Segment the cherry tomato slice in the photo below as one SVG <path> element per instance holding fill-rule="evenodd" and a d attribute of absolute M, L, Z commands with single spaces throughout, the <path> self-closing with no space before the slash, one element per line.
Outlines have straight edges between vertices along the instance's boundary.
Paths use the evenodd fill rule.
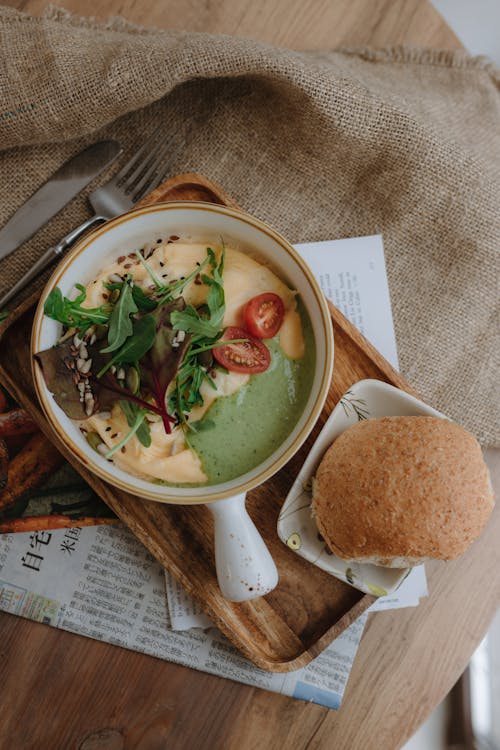
<path fill-rule="evenodd" d="M 221 340 L 247 339 L 247 341 L 240 343 L 233 343 L 212 348 L 213 357 L 228 370 L 233 372 L 248 373 L 252 374 L 264 372 L 269 367 L 271 360 L 271 356 L 267 347 L 259 339 L 254 337 L 246 330 L 242 328 L 232 326 L 227 328 Z"/>
<path fill-rule="evenodd" d="M 248 331 L 254 336 L 265 339 L 274 337 L 282 325 L 285 311 L 283 302 L 280 296 L 271 292 L 267 292 L 256 296 L 249 300 L 244 307 L 243 314 L 244 324 Z"/>

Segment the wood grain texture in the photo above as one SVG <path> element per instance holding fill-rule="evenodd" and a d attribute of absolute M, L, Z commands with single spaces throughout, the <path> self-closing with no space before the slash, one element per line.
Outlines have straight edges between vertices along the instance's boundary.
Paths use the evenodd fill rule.
<path fill-rule="evenodd" d="M 300 49 L 332 49 L 336 47 L 365 45 L 382 46 L 402 44 L 423 45 L 435 47 L 460 48 L 460 42 L 428 2 L 420 0 L 306 0 L 191 0 L 57 0 L 4 0 L 4 4 L 36 15 L 41 14 L 48 4 L 64 8 L 77 15 L 91 16 L 102 21 L 112 15 L 120 15 L 135 24 L 152 27 L 227 34 L 256 39 L 276 45 Z"/>
<path fill-rule="evenodd" d="M 499 564 L 496 540 L 500 534 L 500 513 L 497 508 L 484 538 L 461 560 L 446 566 L 427 566 L 430 595 L 418 608 L 372 615 L 361 643 L 342 706 L 337 712 L 241 685 L 0 613 L 0 692 L 3 710 L 0 725 L 0 749 L 103 750 L 164 750 L 205 750 L 304 749 L 371 750 L 399 748 L 452 686 L 485 631 L 500 599 L 499 577 L 491 574 Z M 80 15 L 103 17 L 119 14 L 144 25 L 237 34 L 299 49 L 331 49 L 340 45 L 370 44 L 376 46 L 403 44 L 458 48 L 458 40 L 426 0 L 274 0 L 161 0 L 64 0 L 65 7 Z M 50 0 L 4 0 L 4 4 L 40 14 Z M 498 451 L 488 451 L 489 462 L 499 470 Z"/>

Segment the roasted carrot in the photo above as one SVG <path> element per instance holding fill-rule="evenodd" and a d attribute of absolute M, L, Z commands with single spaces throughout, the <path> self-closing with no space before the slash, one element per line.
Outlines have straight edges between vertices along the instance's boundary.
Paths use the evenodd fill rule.
<path fill-rule="evenodd" d="M 9 436 L 33 433 L 39 429 L 36 424 L 25 410 L 18 407 L 0 415 L 0 436 L 4 437 Z"/>
<path fill-rule="evenodd" d="M 64 461 L 63 457 L 45 436 L 41 433 L 36 433 L 16 456 L 12 460 L 9 465 L 7 485 L 0 492 L 0 511 L 4 510 L 12 505 L 26 492 L 36 486 L 53 473 Z"/>
<path fill-rule="evenodd" d="M 31 438 L 32 434 L 23 434 L 19 435 L 15 435 L 7 436 L 4 438 L 0 438 L 5 440 L 9 454 L 10 460 L 12 460 L 16 454 L 20 452 L 21 450 Z"/>
<path fill-rule="evenodd" d="M 9 462 L 9 453 L 7 445 L 5 441 L 0 438 L 0 490 L 5 486 L 7 482 Z"/>
<path fill-rule="evenodd" d="M 120 522 L 120 519 L 111 517 L 82 517 L 74 519 L 64 515 L 48 515 L 44 516 L 30 516 L 4 520 L 0 522 L 0 534 L 5 533 L 10 533 L 47 530 L 74 527 L 80 527 L 107 524 L 116 524 Z"/>

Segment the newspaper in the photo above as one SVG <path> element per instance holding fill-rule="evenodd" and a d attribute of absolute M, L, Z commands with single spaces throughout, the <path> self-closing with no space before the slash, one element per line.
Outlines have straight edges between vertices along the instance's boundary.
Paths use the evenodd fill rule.
<path fill-rule="evenodd" d="M 368 614 L 364 614 L 307 667 L 288 674 L 274 674 L 261 670 L 244 658 L 212 624 L 209 619 L 131 533 L 126 527 L 116 526 L 77 527 L 28 533 L 0 535 L 0 609 L 49 625 L 131 649 L 244 683 L 333 708 L 339 707 Z M 297 246 L 316 274 L 324 291 L 396 367 L 397 359 L 381 238 L 377 236 Z M 424 570 L 422 566 L 413 570 L 397 593 L 377 600 L 372 610 L 416 605 L 427 592 Z"/>

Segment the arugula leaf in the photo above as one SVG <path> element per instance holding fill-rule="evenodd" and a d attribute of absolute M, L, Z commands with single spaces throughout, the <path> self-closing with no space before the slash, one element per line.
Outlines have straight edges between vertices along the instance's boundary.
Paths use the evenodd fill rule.
<path fill-rule="evenodd" d="M 190 422 L 189 425 L 190 430 L 197 433 L 206 431 L 215 427 L 215 421 L 209 418 L 205 417 L 195 422 Z"/>
<path fill-rule="evenodd" d="M 145 260 L 141 253 L 138 251 L 136 251 L 136 255 L 141 264 L 145 269 L 159 291 L 165 287 L 162 281 L 161 281 L 153 270 Z"/>
<path fill-rule="evenodd" d="M 151 446 L 151 436 L 149 424 L 144 420 L 148 410 L 139 408 L 136 404 L 126 400 L 119 400 L 119 404 L 127 420 L 128 425 L 132 429 L 106 454 L 106 458 L 110 458 L 117 452 L 132 438 L 134 434 L 137 434 L 138 439 L 145 448 Z"/>
<path fill-rule="evenodd" d="M 153 314 L 148 314 L 132 323 L 132 333 L 121 347 L 98 373 L 97 378 L 101 377 L 114 363 L 129 364 L 137 362 L 147 353 L 155 341 L 156 331 L 156 323 Z"/>
<path fill-rule="evenodd" d="M 182 294 L 184 287 L 199 276 L 201 271 L 207 264 L 209 260 L 209 256 L 189 275 L 159 289 L 158 292 L 161 296 L 159 303 L 160 304 L 171 301 L 175 298 L 172 296 L 176 293 Z"/>
<path fill-rule="evenodd" d="M 110 353 L 116 350 L 122 346 L 128 337 L 132 335 L 133 327 L 130 316 L 139 311 L 133 297 L 132 289 L 128 283 L 123 283 L 118 300 L 114 306 L 109 322 L 108 337 L 108 346 L 100 351 L 103 353 Z"/>
<path fill-rule="evenodd" d="M 80 284 L 74 284 L 80 293 L 75 300 L 71 300 L 63 295 L 59 288 L 54 289 L 48 296 L 44 305 L 44 311 L 47 316 L 59 322 L 68 327 L 74 327 L 82 331 L 86 331 L 92 324 L 107 324 L 112 310 L 111 305 L 107 303 L 98 308 L 87 308 L 81 307 L 86 298 L 86 289 Z"/>
<path fill-rule="evenodd" d="M 8 316 L 9 315 L 9 311 L 7 310 L 5 310 L 0 312 L 0 322 L 4 321 Z"/>
<path fill-rule="evenodd" d="M 132 294 L 134 301 L 137 306 L 138 310 L 150 312 L 154 310 L 158 307 L 158 303 L 153 299 L 147 295 L 145 293 L 141 287 L 135 284 L 132 288 Z"/>
<path fill-rule="evenodd" d="M 206 305 L 208 309 L 209 316 L 205 317 L 190 304 L 183 312 L 175 312 L 172 316 L 172 324 L 175 329 L 212 339 L 217 337 L 221 328 L 225 312 L 225 297 L 222 277 L 225 257 L 225 247 L 222 241 L 221 259 L 218 266 L 214 252 L 211 248 L 207 248 L 207 259 L 211 266 L 212 276 L 202 275 L 202 281 L 210 287 Z"/>
<path fill-rule="evenodd" d="M 129 427 L 134 428 L 139 418 L 140 420 L 136 433 L 139 440 L 144 447 L 149 447 L 151 444 L 151 434 L 149 424 L 144 420 L 147 410 L 141 409 L 138 405 L 127 400 L 120 400 L 118 403 L 126 417 Z"/>
<path fill-rule="evenodd" d="M 214 326 L 210 319 L 204 319 L 197 310 L 192 305 L 188 305 L 184 311 L 172 313 L 172 324 L 175 329 L 183 331 L 208 338 L 212 338 L 216 336 L 219 330 L 219 326 Z"/>

